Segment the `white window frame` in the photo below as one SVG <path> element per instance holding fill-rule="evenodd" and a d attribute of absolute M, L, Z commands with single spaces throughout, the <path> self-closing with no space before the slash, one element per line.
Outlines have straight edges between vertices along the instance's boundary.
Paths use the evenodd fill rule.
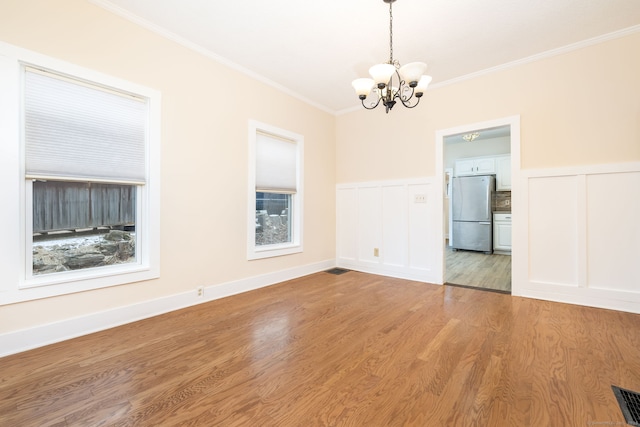
<path fill-rule="evenodd" d="M 248 138 L 249 144 L 248 151 L 249 157 L 248 178 L 247 227 L 247 260 L 253 260 L 299 253 L 303 252 L 303 238 L 302 233 L 303 225 L 303 182 L 304 136 L 264 123 L 254 120 L 250 120 Z M 291 242 L 280 244 L 256 246 L 255 242 L 256 206 L 256 137 L 258 133 L 265 133 L 273 136 L 291 141 L 296 144 L 296 192 L 291 195 Z"/>
<path fill-rule="evenodd" d="M 24 49 L 0 42 L 0 139 L 2 143 L 0 150 L 0 200 L 6 201 L 5 209 L 0 210 L 0 221 L 9 231 L 5 237 L 6 245 L 0 245 L 0 305 L 8 304 L 153 279 L 160 276 L 160 141 L 161 95 L 158 91 Z M 146 153 L 146 183 L 138 188 L 136 194 L 136 262 L 67 272 L 33 276 L 32 272 L 32 183 L 25 179 L 24 123 L 21 117 L 24 65 L 40 68 L 98 85 L 146 98 L 148 103 L 148 121 Z"/>

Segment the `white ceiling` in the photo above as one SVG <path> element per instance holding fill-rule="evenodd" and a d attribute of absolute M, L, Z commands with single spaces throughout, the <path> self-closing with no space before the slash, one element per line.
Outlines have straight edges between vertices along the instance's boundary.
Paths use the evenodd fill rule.
<path fill-rule="evenodd" d="M 234 0 L 227 1 L 193 0 L 90 0 L 97 4 L 203 52 L 330 112 L 347 111 L 360 105 L 350 82 L 357 77 L 367 77 L 369 66 L 389 60 L 389 6 L 381 0 Z M 429 64 L 428 74 L 433 76 L 433 86 L 477 72 L 506 64 L 569 45 L 623 30 L 640 31 L 640 0 L 397 0 L 393 5 L 394 58 L 403 63 L 421 61 Z"/>

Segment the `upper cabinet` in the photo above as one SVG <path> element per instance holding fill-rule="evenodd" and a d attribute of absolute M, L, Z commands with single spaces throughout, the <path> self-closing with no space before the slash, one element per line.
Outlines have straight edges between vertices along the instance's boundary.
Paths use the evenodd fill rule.
<path fill-rule="evenodd" d="M 493 157 L 484 157 L 480 158 L 469 158 L 456 160 L 455 165 L 455 176 L 476 175 L 495 174 L 495 162 Z"/>
<path fill-rule="evenodd" d="M 495 157 L 496 181 L 496 191 L 511 191 L 511 155 Z"/>
<path fill-rule="evenodd" d="M 496 174 L 496 191 L 511 191 L 511 155 L 500 155 L 502 156 L 466 158 L 455 160 L 455 176 L 481 175 Z"/>

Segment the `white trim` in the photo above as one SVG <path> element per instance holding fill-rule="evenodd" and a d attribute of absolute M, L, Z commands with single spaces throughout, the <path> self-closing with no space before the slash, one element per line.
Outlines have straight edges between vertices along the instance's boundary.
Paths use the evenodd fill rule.
<path fill-rule="evenodd" d="M 161 133 L 161 94 L 156 90 L 110 76 L 63 61 L 5 43 L 0 41 L 0 74 L 5 77 L 0 84 L 1 100 L 0 136 L 7 144 L 2 144 L 0 166 L 7 171 L 0 187 L 0 197 L 4 200 L 14 200 L 0 215 L 6 228 L 11 231 L 7 238 L 17 243 L 10 247 L 12 253 L 0 258 L 0 305 L 20 302 L 157 278 L 160 274 L 160 167 Z M 148 212 L 143 221 L 137 221 L 137 263 L 46 275 L 30 278 L 24 262 L 29 256 L 31 248 L 27 248 L 27 230 L 30 216 L 26 199 L 28 187 L 24 178 L 24 155 L 22 126 L 20 117 L 21 69 L 22 64 L 29 64 L 123 91 L 141 96 L 148 100 L 148 141 L 146 145 L 146 185 L 139 189 L 136 199 L 138 213 Z"/>
<path fill-rule="evenodd" d="M 482 76 L 542 60 L 574 51 L 630 35 L 640 32 L 640 24 L 627 28 L 602 35 L 564 46 L 539 53 L 517 60 L 455 78 L 431 85 L 430 88 L 435 89 L 455 84 Z"/>
<path fill-rule="evenodd" d="M 191 306 L 257 289 L 325 270 L 335 266 L 335 260 L 327 260 L 302 266 L 257 276 L 205 287 L 203 296 L 198 298 L 196 290 L 172 295 L 156 299 L 73 318 L 16 331 L 0 334 L 0 357 L 10 355 L 126 324 Z"/>
<path fill-rule="evenodd" d="M 337 267 L 376 275 L 420 282 L 437 285 L 441 285 L 443 284 L 438 282 L 437 277 L 432 270 L 424 270 L 401 268 L 395 268 L 378 264 L 374 265 L 368 265 L 361 261 L 339 260 Z"/>
<path fill-rule="evenodd" d="M 376 181 L 336 184 L 336 266 L 368 273 L 442 285 L 432 267 L 438 263 L 431 256 L 437 257 L 437 249 L 428 232 L 437 227 L 438 212 L 431 201 L 438 197 L 437 180 L 431 177 L 400 180 Z M 393 205 L 397 209 L 393 214 L 402 226 L 394 228 L 397 224 L 390 224 L 387 216 L 389 205 L 383 203 L 384 191 L 393 189 L 401 189 L 403 208 Z M 393 243 L 385 239 L 385 230 L 390 227 L 395 230 L 397 239 Z M 371 197 L 371 189 L 375 193 L 372 204 L 363 200 L 363 194 L 368 192 Z M 370 245 L 378 249 L 378 255 L 366 256 L 372 248 L 363 246 Z M 416 191 L 426 199 L 422 202 L 415 203 Z M 341 195 L 348 191 L 351 195 L 343 202 Z M 365 217 L 371 220 L 362 222 Z M 369 241 L 364 244 L 363 237 Z M 417 241 L 425 243 L 415 245 Z"/>
<path fill-rule="evenodd" d="M 478 130 L 510 125 L 510 149 L 512 182 L 511 197 L 512 225 L 513 234 L 512 249 L 512 295 L 519 295 L 520 284 L 516 279 L 516 270 L 526 264 L 526 257 L 523 261 L 523 248 L 526 248 L 526 238 L 519 237 L 518 229 L 522 228 L 526 229 L 526 225 L 520 217 L 522 208 L 520 190 L 520 115 L 515 115 L 488 121 L 473 123 L 436 131 L 436 175 L 440 188 L 440 194 L 442 194 L 444 182 L 444 140 L 446 136 L 470 132 Z M 439 214 L 439 228 L 435 232 L 435 236 L 441 243 L 438 261 L 440 269 L 438 277 L 442 284 L 445 278 L 445 247 L 443 209 L 444 198 L 440 197 L 436 202 L 440 204 L 437 210 Z"/>
<path fill-rule="evenodd" d="M 219 63 L 278 90 L 299 100 L 334 116 L 336 112 L 325 106 L 315 102 L 290 89 L 236 63 L 209 50 L 191 41 L 149 21 L 144 19 L 133 13 L 111 3 L 105 0 L 88 0 L 92 3 L 133 23 L 141 27 L 151 31 L 186 48 L 211 59 Z"/>
<path fill-rule="evenodd" d="M 249 120 L 248 131 L 248 168 L 247 211 L 247 260 L 253 260 L 286 255 L 303 252 L 304 184 L 304 137 L 296 133 L 254 120 Z M 256 139 L 258 133 L 264 133 L 290 141 L 296 142 L 296 193 L 291 195 L 291 223 L 292 242 L 275 245 L 255 246 L 256 169 Z"/>
<path fill-rule="evenodd" d="M 588 226 L 587 214 L 588 210 L 587 203 L 587 175 L 579 175 L 577 185 L 577 204 L 576 208 L 577 212 L 576 227 L 579 230 L 587 230 Z M 588 255 L 588 240 L 586 234 L 578 232 L 577 237 L 578 258 L 577 269 L 577 282 L 579 287 L 587 287 L 588 279 L 588 267 L 587 263 Z"/>
<path fill-rule="evenodd" d="M 621 163 L 600 164 L 590 165 L 568 166 L 567 167 L 543 169 L 526 169 L 522 171 L 522 178 L 526 179 L 544 177 L 559 177 L 564 176 L 587 175 L 618 173 L 636 172 L 640 170 L 640 162 L 625 162 Z"/>
<path fill-rule="evenodd" d="M 137 94 L 148 98 L 155 94 L 160 94 L 156 90 L 125 80 L 71 63 L 63 60 L 58 59 L 0 41 L 0 56 L 4 56 L 10 59 L 18 58 L 21 63 L 36 67 L 44 68 L 66 75 L 85 80 L 132 94 Z"/>
<path fill-rule="evenodd" d="M 629 173 L 636 174 L 640 172 L 640 161 L 619 163 L 572 166 L 544 169 L 529 169 L 523 170 L 519 179 L 521 190 L 518 195 L 518 214 L 513 215 L 520 221 L 521 226 L 514 230 L 513 239 L 514 243 L 519 242 L 521 263 L 512 263 L 513 275 L 513 282 L 518 284 L 517 288 L 518 292 L 513 295 L 636 313 L 640 313 L 640 288 L 632 290 L 598 288 L 590 284 L 589 270 L 595 266 L 589 264 L 589 245 L 590 225 L 588 221 L 589 210 L 588 205 L 589 195 L 588 178 L 599 175 L 612 174 L 624 175 Z M 546 207 L 531 206 L 530 182 L 540 179 L 557 179 L 574 178 L 575 201 L 576 255 L 568 254 L 569 262 L 575 262 L 575 282 L 551 279 L 545 280 L 535 280 L 535 271 L 532 271 L 530 247 L 535 244 L 529 235 L 530 213 Z M 638 228 L 637 223 L 631 223 L 625 228 L 632 236 Z M 615 191 L 630 197 L 629 191 L 612 188 L 612 195 Z M 628 274 L 634 275 L 638 268 L 630 265 Z M 612 205 L 612 222 L 615 217 L 616 206 Z M 601 223 L 598 227 L 607 227 Z"/>
<path fill-rule="evenodd" d="M 20 231 L 23 227 L 24 217 L 22 209 L 19 205 L 21 191 L 20 166 L 20 147 L 19 141 L 20 137 L 19 127 L 20 119 L 18 108 L 20 97 L 18 85 L 14 83 L 19 77 L 19 66 L 11 55 L 3 56 L 6 46 L 0 42 L 0 93 L 4 94 L 0 98 L 0 131 L 2 136 L 0 146 L 0 200 L 4 201 L 3 209 L 0 209 L 0 221 L 3 225 L 3 241 L 8 242 L 15 242 L 15 245 L 7 244 L 0 245 L 0 305 L 3 301 L 5 292 L 16 289 L 19 281 L 19 268 L 25 244 L 20 239 Z"/>
<path fill-rule="evenodd" d="M 521 296 L 529 298 L 593 307 L 640 314 L 640 294 L 631 292 L 605 290 L 593 288 L 577 287 L 565 286 L 560 284 L 537 282 L 531 282 L 532 286 L 527 288 Z"/>
<path fill-rule="evenodd" d="M 270 86 L 312 106 L 333 115 L 341 115 L 363 109 L 360 104 L 340 110 L 334 110 L 311 100 L 288 88 L 244 67 L 162 27 L 152 23 L 131 12 L 113 4 L 107 0 L 89 0 L 90 2 L 135 24 L 183 46 L 245 75 Z M 496 72 L 526 64 L 573 51 L 640 32 L 640 25 L 637 25 L 543 52 L 520 59 L 465 75 L 430 85 L 427 90 L 436 89 Z"/>
<path fill-rule="evenodd" d="M 400 186 L 407 185 L 430 184 L 434 184 L 433 177 L 422 177 L 418 178 L 400 179 L 392 180 L 370 181 L 364 182 L 342 183 L 336 185 L 336 189 L 363 188 L 372 188 L 384 186 Z"/>
<path fill-rule="evenodd" d="M 429 85 L 425 96 L 427 96 L 429 91 L 456 84 L 462 82 L 523 65 L 560 55 L 602 43 L 631 35 L 640 32 L 640 24 L 630 27 L 588 39 L 561 47 L 553 49 L 499 65 L 447 80 Z M 334 115 L 341 115 L 363 109 L 359 103 L 357 106 L 351 107 L 337 111 Z"/>

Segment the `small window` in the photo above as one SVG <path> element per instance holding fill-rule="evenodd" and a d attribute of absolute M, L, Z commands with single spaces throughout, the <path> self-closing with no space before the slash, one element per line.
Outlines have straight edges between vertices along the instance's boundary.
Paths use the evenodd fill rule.
<path fill-rule="evenodd" d="M 291 206 L 292 194 L 267 192 L 260 192 L 256 191 L 256 210 L 255 245 L 260 246 L 284 244 L 292 242 L 291 221 Z"/>
<path fill-rule="evenodd" d="M 300 135 L 255 122 L 250 122 L 250 171 L 248 247 L 248 258 L 253 259 L 290 254 L 302 251 L 301 221 L 302 217 L 302 160 L 303 139 Z"/>

